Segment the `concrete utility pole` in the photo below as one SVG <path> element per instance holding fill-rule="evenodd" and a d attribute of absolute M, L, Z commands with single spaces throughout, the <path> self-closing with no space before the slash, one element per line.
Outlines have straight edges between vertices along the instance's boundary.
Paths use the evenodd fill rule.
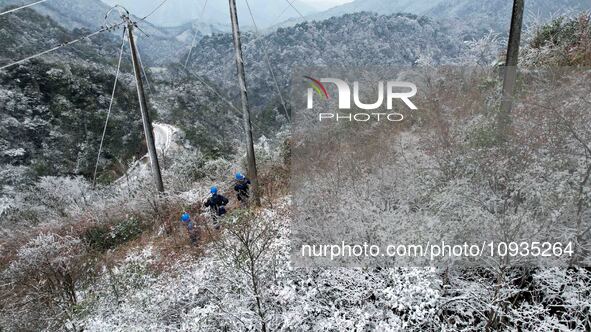
<path fill-rule="evenodd" d="M 514 0 L 513 4 L 512 15 L 509 38 L 505 65 L 504 70 L 503 94 L 502 98 L 501 110 L 498 121 L 499 129 L 498 127 L 500 135 L 505 135 L 511 122 L 511 113 L 513 105 L 514 92 L 516 83 L 517 69 L 520 43 L 525 0 Z"/>
<path fill-rule="evenodd" d="M 243 114 L 244 127 L 246 139 L 248 171 L 248 176 L 252 184 L 253 193 L 252 198 L 256 206 L 260 206 L 260 196 L 257 172 L 255 155 L 253 143 L 252 129 L 250 117 L 250 113 L 248 101 L 246 81 L 242 52 L 238 20 L 235 0 L 229 0 L 230 13 L 231 17 L 234 45 L 237 69 L 241 95 Z"/>
<path fill-rule="evenodd" d="M 153 131 L 152 123 L 149 116 L 148 108 L 145 96 L 143 82 L 141 76 L 141 70 L 133 34 L 134 24 L 128 16 L 127 19 L 127 28 L 135 77 L 140 109 L 142 117 L 144 132 L 150 158 L 151 166 L 151 171 L 157 188 L 160 193 L 164 192 L 164 188 L 155 145 Z"/>

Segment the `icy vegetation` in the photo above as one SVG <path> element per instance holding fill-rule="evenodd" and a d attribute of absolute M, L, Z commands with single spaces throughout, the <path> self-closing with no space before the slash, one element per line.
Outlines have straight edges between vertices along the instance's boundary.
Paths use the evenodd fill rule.
<path fill-rule="evenodd" d="M 106 25 L 114 22 L 119 16 L 115 13 L 111 14 L 108 20 L 104 17 L 111 7 L 99 0 L 51 0 L 33 7 L 35 11 L 44 16 L 48 17 L 57 22 L 63 27 L 69 30 L 78 30 L 85 29 L 91 31 L 95 31 Z M 172 28 L 165 28 L 153 25 L 148 22 L 144 21 L 142 25 L 142 30 L 147 34 L 138 39 L 138 44 L 141 50 L 145 51 L 144 59 L 146 62 L 159 64 L 161 65 L 169 62 L 176 61 L 178 54 L 192 41 L 178 38 L 182 33 L 188 31 L 193 35 L 190 27 L 184 26 L 180 26 Z M 21 5 L 25 2 L 21 0 L 1 0 L 0 5 L 2 7 L 13 5 Z M 120 36 L 120 30 L 113 30 L 112 35 L 117 37 Z M 131 10 L 131 14 L 141 14 Z M 201 36 L 201 31 L 198 32 L 197 38 Z"/>
<path fill-rule="evenodd" d="M 436 64 L 449 63 L 460 55 L 464 47 L 452 29 L 428 18 L 405 14 L 399 14 L 384 16 L 368 13 L 357 13 L 333 18 L 323 21 L 305 22 L 289 28 L 281 28 L 264 36 L 257 36 L 251 33 L 243 33 L 244 60 L 248 68 L 247 80 L 252 93 L 256 95 L 255 105 L 264 107 L 276 102 L 274 93 L 275 89 L 265 58 L 267 54 L 284 95 L 289 95 L 289 83 L 293 69 L 332 65 L 357 67 L 374 65 L 407 66 L 415 65 L 422 56 L 428 56 Z M 233 61 L 231 34 L 215 34 L 201 40 L 196 47 L 201 51 L 193 53 L 190 64 L 194 71 L 219 83 L 223 89 L 232 95 L 237 92 L 233 67 L 224 65 Z"/>
<path fill-rule="evenodd" d="M 120 40 L 109 37 L 84 42 L 70 50 L 0 72 L 0 289 L 0 331 L 8 331 L 442 331 L 583 331 L 591 329 L 591 271 L 589 267 L 591 206 L 591 136 L 589 99 L 577 98 L 588 89 L 588 73 L 581 69 L 557 84 L 534 76 L 538 68 L 568 66 L 584 68 L 590 64 L 591 45 L 588 14 L 557 20 L 532 30 L 523 48 L 521 65 L 530 71 L 532 88 L 522 93 L 537 97 L 517 103 L 509 134 L 500 137 L 494 127 L 499 103 L 498 56 L 504 40 L 492 31 L 463 41 L 453 28 L 424 17 L 359 13 L 277 30 L 260 39 L 244 34 L 247 68 L 255 112 L 256 152 L 262 187 L 262 208 L 241 207 L 236 201 L 230 176 L 245 169 L 240 113 L 224 100 L 237 101 L 231 92 L 235 84 L 230 35 L 220 34 L 205 38 L 194 51 L 190 72 L 177 65 L 147 70 L 150 103 L 155 120 L 173 125 L 180 130 L 162 130 L 167 136 L 161 156 L 166 194 L 157 195 L 147 169 L 136 166 L 144 151 L 129 64 L 125 64 L 96 188 L 92 186 L 91 175 L 114 76 L 114 63 Z M 346 268 L 296 267 L 293 260 L 294 197 L 289 195 L 294 147 L 298 142 L 280 109 L 265 66 L 263 49 L 267 50 L 284 89 L 293 65 L 404 65 L 435 73 L 431 66 L 442 64 L 472 65 L 486 73 L 458 87 L 440 81 L 434 90 L 445 109 L 434 106 L 380 137 L 397 157 L 381 166 L 390 179 L 393 164 L 403 169 L 394 189 L 379 181 L 372 183 L 377 191 L 389 191 L 396 197 L 390 211 L 397 219 L 424 218 L 424 228 L 437 227 L 437 218 L 455 221 L 458 229 L 474 221 L 468 231 L 479 232 L 477 220 L 494 229 L 498 220 L 505 221 L 524 234 L 538 223 L 554 234 L 576 239 L 580 245 L 569 267 L 511 267 L 498 261 L 472 268 L 402 268 L 380 267 Z M 64 29 L 50 19 L 28 10 L 13 16 L 0 18 L 2 64 L 84 33 Z M 202 204 L 213 184 L 232 200 L 219 228 Z M 186 227 L 178 220 L 183 211 L 190 213 L 196 226 L 197 246 L 192 246 Z M 371 200 L 371 193 L 354 187 L 346 193 L 362 204 Z M 29 42 L 16 31 L 27 31 Z"/>

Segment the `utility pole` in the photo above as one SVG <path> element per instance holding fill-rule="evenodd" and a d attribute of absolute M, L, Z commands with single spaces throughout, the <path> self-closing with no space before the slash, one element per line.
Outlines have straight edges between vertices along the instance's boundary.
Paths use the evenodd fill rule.
<path fill-rule="evenodd" d="M 148 108 L 145 96 L 143 82 L 141 76 L 141 70 L 137 51 L 133 33 L 134 23 L 130 17 L 126 17 L 128 34 L 136 84 L 140 109 L 143 123 L 144 132 L 151 164 L 151 170 L 158 192 L 164 192 L 164 188 L 155 145 L 153 131 L 152 123 L 149 116 Z"/>
<path fill-rule="evenodd" d="M 513 105 L 514 93 L 516 82 L 518 59 L 524 9 L 524 0 L 514 0 L 513 5 L 511 22 L 509 38 L 507 50 L 506 60 L 504 68 L 504 77 L 501 108 L 498 120 L 498 126 L 499 134 L 506 138 L 507 131 L 511 122 L 511 114 Z"/>
<path fill-rule="evenodd" d="M 242 105 L 244 126 L 246 141 L 248 176 L 251 181 L 253 190 L 253 200 L 256 206 L 260 206 L 260 195 L 255 156 L 250 115 L 244 66 L 242 53 L 238 19 L 235 0 L 229 0 L 230 13 L 232 25 L 233 38 L 238 77 L 240 88 Z"/>

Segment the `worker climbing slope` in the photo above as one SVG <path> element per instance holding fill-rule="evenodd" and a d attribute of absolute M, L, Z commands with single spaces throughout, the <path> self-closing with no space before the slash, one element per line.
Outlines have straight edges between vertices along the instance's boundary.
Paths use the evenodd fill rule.
<path fill-rule="evenodd" d="M 219 217 L 222 217 L 226 212 L 225 206 L 228 204 L 229 200 L 221 194 L 218 194 L 218 189 L 216 186 L 212 186 L 210 191 L 211 195 L 205 203 L 205 207 L 209 207 L 212 211 L 215 227 L 218 228 L 219 226 L 217 222 Z"/>
<path fill-rule="evenodd" d="M 181 222 L 184 223 L 187 229 L 192 245 L 197 245 L 198 239 L 198 235 L 193 221 L 191 218 L 189 213 L 185 212 L 181 215 Z"/>
<path fill-rule="evenodd" d="M 234 189 L 236 192 L 237 198 L 240 203 L 243 207 L 247 205 L 248 204 L 249 196 L 249 186 L 251 183 L 249 179 L 239 172 L 235 174 L 235 182 Z"/>

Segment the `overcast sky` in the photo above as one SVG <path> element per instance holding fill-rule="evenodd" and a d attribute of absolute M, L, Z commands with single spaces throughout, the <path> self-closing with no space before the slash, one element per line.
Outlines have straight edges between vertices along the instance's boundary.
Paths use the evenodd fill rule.
<path fill-rule="evenodd" d="M 305 3 L 309 4 L 309 5 L 319 9 L 327 9 L 344 3 L 351 2 L 354 0 L 299 0 Z"/>

